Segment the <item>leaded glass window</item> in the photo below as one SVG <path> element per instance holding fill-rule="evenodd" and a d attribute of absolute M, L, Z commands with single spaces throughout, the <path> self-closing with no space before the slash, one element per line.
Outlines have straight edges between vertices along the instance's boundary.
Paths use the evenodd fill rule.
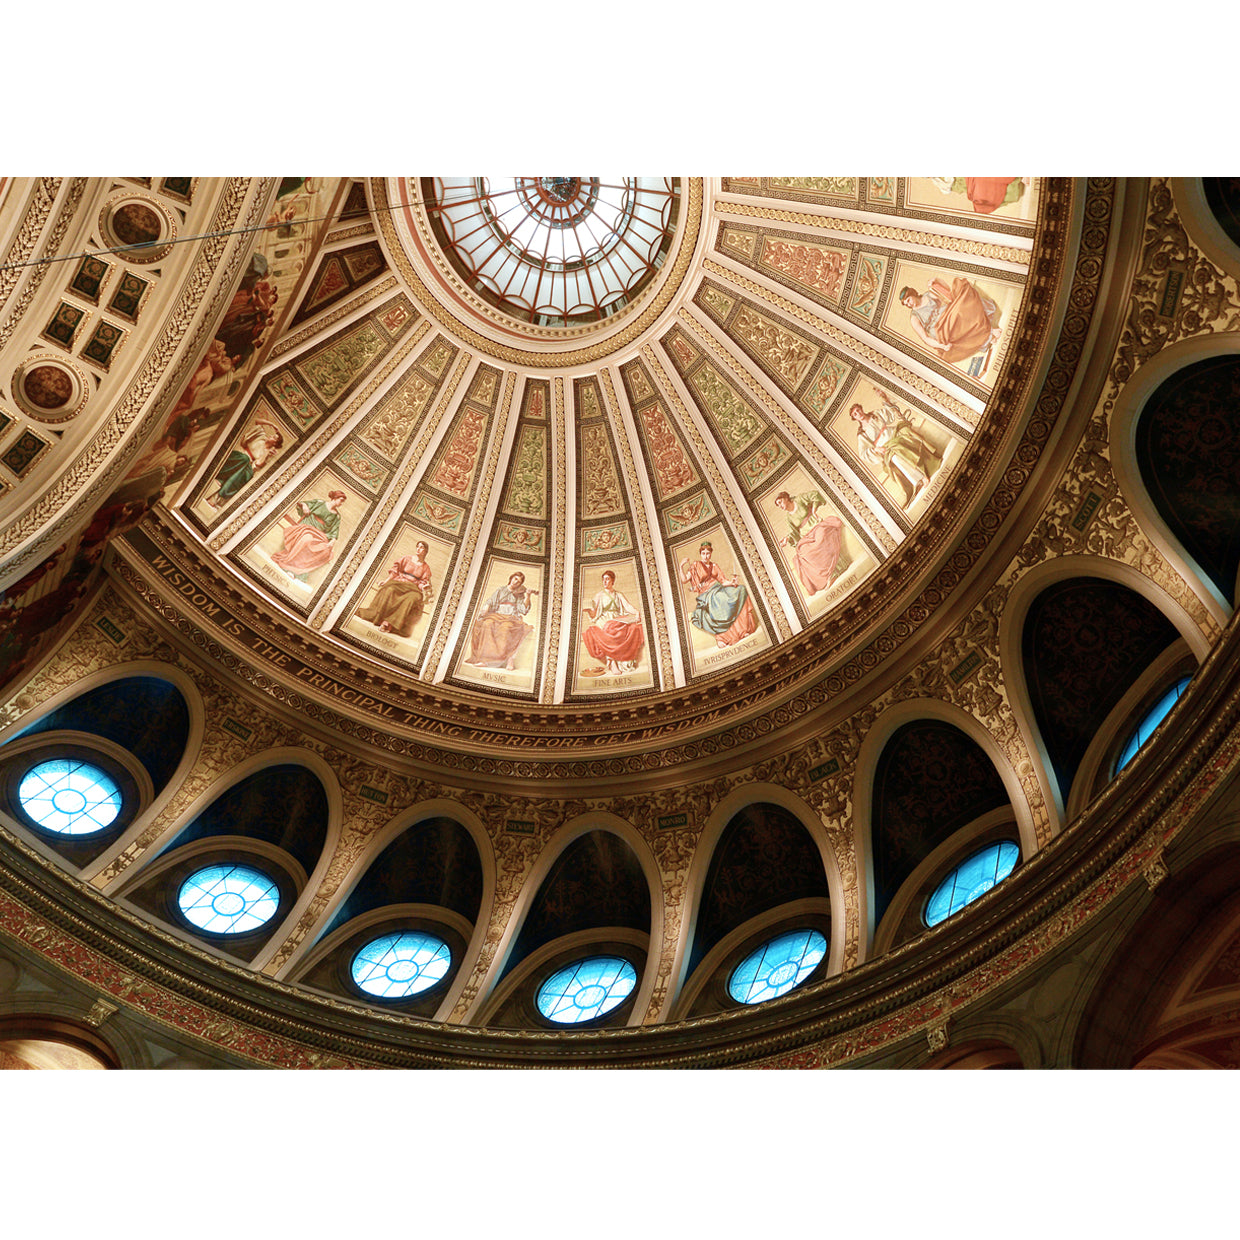
<path fill-rule="evenodd" d="M 680 189 L 678 179 L 602 175 L 598 177 L 477 177 L 435 178 L 422 183 L 429 189 L 428 210 L 449 258 L 473 289 L 499 308 L 523 322 L 561 326 L 605 320 L 631 301 L 644 289 L 666 258 L 675 226 Z"/>
<path fill-rule="evenodd" d="M 748 954 L 733 971 L 728 983 L 728 992 L 735 1001 L 744 1004 L 756 1004 L 778 997 L 804 982 L 826 955 L 827 947 L 825 936 L 815 929 L 800 929 L 778 935 Z"/>
<path fill-rule="evenodd" d="M 280 899 L 279 889 L 274 880 L 256 869 L 236 864 L 216 864 L 197 871 L 182 884 L 177 899 L 181 913 L 196 927 L 214 934 L 240 934 L 259 928 L 270 920 L 277 910 Z"/>
<path fill-rule="evenodd" d="M 615 1008 L 627 998 L 637 983 L 636 971 L 630 962 L 619 957 L 597 956 L 580 960 L 552 974 L 539 988 L 536 1001 L 539 1012 L 548 1019 L 560 1023 L 571 1024 L 591 1020 Z"/>
<path fill-rule="evenodd" d="M 87 835 L 103 830 L 114 822 L 121 810 L 123 801 L 119 787 L 111 777 L 96 766 L 81 760 L 64 758 L 40 762 L 29 770 L 19 783 L 18 796 L 23 809 L 43 830 L 68 835 Z"/>
<path fill-rule="evenodd" d="M 405 931 L 387 934 L 370 941 L 354 955 L 350 973 L 355 984 L 369 995 L 385 999 L 403 999 L 430 988 L 445 977 L 451 965 L 451 953 L 446 942 L 435 936 L 421 931 Z"/>
<path fill-rule="evenodd" d="M 973 854 L 950 872 L 935 890 L 927 904 L 924 916 L 927 926 L 935 926 L 987 892 L 1011 873 L 1019 859 L 1019 847 L 1012 841 L 1003 841 L 991 845 Z"/>
<path fill-rule="evenodd" d="M 1116 764 L 1116 772 L 1120 771 L 1130 762 L 1170 711 L 1192 678 L 1186 675 L 1173 684 L 1153 707 L 1149 710 L 1128 739 Z"/>

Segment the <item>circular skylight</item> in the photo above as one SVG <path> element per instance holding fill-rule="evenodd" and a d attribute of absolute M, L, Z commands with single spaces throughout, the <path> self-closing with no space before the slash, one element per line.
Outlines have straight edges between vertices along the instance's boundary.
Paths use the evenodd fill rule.
<path fill-rule="evenodd" d="M 197 871 L 182 884 L 177 897 L 180 912 L 195 926 L 214 934 L 240 934 L 259 928 L 270 920 L 278 908 L 280 897 L 278 886 L 271 878 L 257 870 L 241 865 L 216 864 Z"/>
<path fill-rule="evenodd" d="M 938 886 L 927 904 L 924 917 L 927 926 L 935 926 L 984 894 L 1010 874 L 1019 859 L 1019 848 L 1013 841 L 1004 841 L 989 846 L 973 854 L 950 872 Z"/>
<path fill-rule="evenodd" d="M 446 943 L 435 936 L 421 932 L 406 931 L 387 934 L 370 941 L 357 952 L 352 960 L 351 975 L 354 982 L 366 994 L 385 999 L 403 999 L 430 988 L 443 979 L 451 966 L 451 953 Z"/>
<path fill-rule="evenodd" d="M 741 1004 L 756 1004 L 775 998 L 791 990 L 803 982 L 826 955 L 827 945 L 824 934 L 812 929 L 803 929 L 785 933 L 773 938 L 749 954 L 733 971 L 728 984 L 728 991 L 732 998 Z"/>
<path fill-rule="evenodd" d="M 618 957 L 597 956 L 580 960 L 552 974 L 539 989 L 536 1002 L 539 1012 L 548 1019 L 560 1023 L 571 1024 L 591 1020 L 612 1010 L 625 1000 L 635 987 L 637 979 L 633 964 Z"/>
<path fill-rule="evenodd" d="M 561 326 L 605 320 L 633 300 L 645 287 L 666 258 L 676 222 L 680 182 L 671 178 L 603 176 L 433 178 L 424 182 L 432 223 L 449 259 L 473 289 L 494 305 L 523 322 Z"/>
<path fill-rule="evenodd" d="M 111 777 L 94 765 L 75 759 L 52 759 L 33 766 L 21 780 L 18 793 L 22 808 L 43 830 L 66 835 L 87 835 L 103 830 L 114 822 L 122 807 L 122 797 L 118 786 Z"/>

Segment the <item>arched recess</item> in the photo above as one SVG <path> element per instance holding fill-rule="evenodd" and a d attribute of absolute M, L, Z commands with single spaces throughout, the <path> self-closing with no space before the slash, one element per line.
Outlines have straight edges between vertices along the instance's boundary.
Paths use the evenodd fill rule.
<path fill-rule="evenodd" d="M 1237 579 L 1240 574 L 1240 356 L 1224 354 L 1193 362 L 1165 380 L 1144 404 L 1135 427 L 1135 461 L 1147 494 L 1180 545 L 1231 609 L 1235 604 Z"/>
<path fill-rule="evenodd" d="M 144 1064 L 125 1064 L 109 1040 L 93 1027 L 77 1020 L 41 1013 L 16 1013 L 0 1016 L 0 1069 L 101 1070 L 148 1066 Z"/>
<path fill-rule="evenodd" d="M 1118 774 L 1117 761 L 1121 751 L 1148 710 L 1181 678 L 1195 674 L 1197 664 L 1183 639 L 1177 639 L 1143 671 L 1104 719 L 1084 754 L 1067 800 L 1066 819 L 1071 822 Z"/>
<path fill-rule="evenodd" d="M 339 982 L 340 963 L 357 946 L 350 941 L 363 931 L 375 934 L 407 928 L 426 930 L 446 939 L 454 949 L 452 967 L 443 989 L 435 988 L 429 997 L 393 1009 L 442 1021 L 451 1013 L 470 976 L 485 937 L 494 898 L 496 867 L 489 836 L 477 816 L 451 799 L 437 798 L 409 808 L 378 832 L 354 862 L 309 934 L 278 972 L 279 978 L 343 994 L 354 1002 L 374 1002 Z"/>
<path fill-rule="evenodd" d="M 275 976 L 286 981 L 303 969 L 307 954 L 317 952 L 324 932 L 367 869 L 389 844 L 405 831 L 428 818 L 441 816 L 451 818 L 468 832 L 475 845 L 482 871 L 481 907 L 466 950 L 463 964 L 449 991 L 450 1007 L 446 998 L 440 1010 L 449 1014 L 467 982 L 485 940 L 494 903 L 497 873 L 494 850 L 489 834 L 480 819 L 466 807 L 448 798 L 435 798 L 409 808 L 379 831 L 355 860 L 309 933 Z M 447 1020 L 447 1014 L 435 1018 Z"/>
<path fill-rule="evenodd" d="M 962 844 L 977 834 L 978 821 L 997 810 L 1009 814 L 1014 822 L 1023 861 L 1028 859 L 1038 847 L 1033 815 L 1015 771 L 989 730 L 969 712 L 937 699 L 913 699 L 893 705 L 875 721 L 860 748 L 854 774 L 853 821 L 862 909 L 859 962 L 871 958 L 878 924 L 904 887 L 918 876 L 932 857 L 942 856 L 942 846 L 949 842 Z M 987 763 L 985 770 L 993 774 L 994 795 L 975 800 L 970 808 L 961 808 L 947 814 L 930 813 L 931 827 L 918 854 L 889 891 L 883 892 L 874 834 L 877 780 L 881 777 L 883 764 L 891 760 L 889 746 L 921 725 L 930 728 L 951 728 L 961 739 L 961 753 L 974 755 L 970 761 Z"/>
<path fill-rule="evenodd" d="M 1178 631 L 1198 664 L 1209 651 L 1209 642 L 1185 610 L 1138 570 L 1102 557 L 1069 555 L 1035 566 L 1014 585 L 1000 619 L 999 634 L 1000 655 L 1011 707 L 1024 736 L 1052 819 L 1051 835 L 1059 834 L 1066 822 L 1065 809 L 1069 789 L 1061 789 L 1044 733 L 1036 718 L 1026 667 L 1024 638 L 1030 611 L 1045 592 L 1077 578 L 1114 584 L 1145 600 L 1172 627 L 1158 651 L 1128 667 L 1126 676 L 1111 686 L 1107 703 L 1093 702 L 1099 718 L 1082 747 L 1082 754 L 1107 715 L 1152 659 L 1174 640 Z"/>
<path fill-rule="evenodd" d="M 706 983 L 695 974 L 706 974 L 733 948 L 758 931 L 782 921 L 784 912 L 795 915 L 798 900 L 814 899 L 816 908 L 830 907 L 830 930 L 825 977 L 841 972 L 846 948 L 846 897 L 838 860 L 822 819 L 801 797 L 782 787 L 767 783 L 750 783 L 736 788 L 719 802 L 709 816 L 699 838 L 685 880 L 684 912 L 674 958 L 671 987 L 658 1019 L 665 1020 L 683 1012 L 688 986 L 697 992 Z M 711 936 L 710 944 L 700 940 L 708 882 L 723 836 L 740 815 L 754 806 L 768 805 L 783 811 L 806 835 L 823 881 L 822 888 L 811 893 L 786 894 Z"/>
<path fill-rule="evenodd" d="M 1199 598 L 1212 620 L 1222 627 L 1235 609 L 1236 583 L 1234 576 L 1227 590 L 1222 589 L 1174 531 L 1145 483 L 1137 452 L 1138 429 L 1146 409 L 1163 387 L 1202 363 L 1232 362 L 1240 367 L 1240 336 L 1215 334 L 1176 342 L 1142 365 L 1118 395 L 1111 419 L 1111 463 L 1123 496 L 1142 529 Z M 1234 443 L 1228 446 L 1233 457 L 1240 448 Z M 1223 485 L 1236 485 L 1233 480 L 1222 478 Z"/>
<path fill-rule="evenodd" d="M 1104 972 L 1092 987 L 1075 1032 L 1073 1065 L 1080 1068 L 1177 1067 L 1240 1067 L 1240 842 L 1235 821 L 1230 826 L 1231 839 L 1193 857 L 1157 887 L 1110 955 Z"/>
<path fill-rule="evenodd" d="M 685 880 L 684 911 L 675 950 L 671 984 L 658 1020 L 666 1020 L 675 1008 L 688 977 L 690 952 L 696 931 L 705 881 L 719 839 L 738 811 L 753 803 L 765 802 L 780 806 L 795 816 L 817 846 L 827 882 L 830 904 L 833 914 L 826 975 L 832 976 L 842 971 L 846 945 L 846 898 L 840 866 L 824 824 L 813 808 L 799 796 L 783 787 L 767 783 L 751 783 L 735 788 L 716 805 L 701 832 Z"/>
<path fill-rule="evenodd" d="M 464 1023 L 488 1024 L 495 1020 L 510 1021 L 521 996 L 535 984 L 537 974 L 566 952 L 576 952 L 600 941 L 600 931 L 618 930 L 605 940 L 623 949 L 639 949 L 645 958 L 632 997 L 623 1005 L 628 1013 L 623 1023 L 632 1026 L 642 1023 L 657 974 L 658 948 L 663 939 L 663 883 L 655 856 L 638 829 L 618 816 L 607 812 L 589 812 L 569 821 L 554 835 L 532 867 L 506 925 L 491 966 Z M 570 898 L 566 916 L 540 908 L 540 900 L 556 885 L 566 867 L 575 871 L 565 875 L 565 886 L 577 886 L 582 880 L 571 854 L 577 852 L 585 866 L 625 864 L 625 873 L 616 878 L 614 897 L 605 878 L 595 888 L 610 898 L 591 909 Z M 599 839 L 599 857 L 592 859 L 580 845 L 589 843 L 589 837 L 610 837 L 615 844 Z M 626 920 L 616 921 L 617 912 L 624 912 Z"/>
<path fill-rule="evenodd" d="M 1233 178 L 1172 177 L 1170 181 L 1177 211 L 1194 244 L 1199 247 L 1207 258 L 1227 274 L 1240 279 L 1240 182 Z"/>
<path fill-rule="evenodd" d="M 49 840 L 40 832 L 33 837 L 39 849 L 74 867 L 87 879 L 146 827 L 178 789 L 195 761 L 204 729 L 205 709 L 195 682 L 179 668 L 144 660 L 116 665 L 91 674 L 51 697 L 9 730 L 0 747 L 0 776 L 7 784 L 11 768 L 70 751 L 89 760 L 91 750 L 100 756 L 103 768 L 121 783 L 125 805 L 115 824 L 97 835 Z"/>
<path fill-rule="evenodd" d="M 956 1046 L 950 1046 L 922 1065 L 924 1069 L 937 1070 L 947 1069 L 964 1070 L 1020 1069 L 1024 1066 L 1016 1050 L 1000 1042 L 989 1040 L 979 1040 Z"/>
<path fill-rule="evenodd" d="M 279 747 L 252 756 L 225 774 L 181 814 L 139 860 L 104 887 L 103 893 L 123 902 L 142 915 L 154 917 L 178 933 L 259 969 L 275 954 L 316 893 L 340 838 L 344 802 L 333 770 L 318 754 L 294 747 Z M 267 927 L 234 943 L 201 937 L 170 911 L 167 887 L 181 878 L 188 865 L 238 851 L 277 866 L 282 872 L 280 908 Z M 297 806 L 300 812 L 290 819 L 288 804 Z M 263 813 L 274 805 L 278 809 L 267 820 Z"/>
<path fill-rule="evenodd" d="M 909 874 L 900 885 L 875 927 L 870 955 L 877 957 L 927 930 L 923 915 L 927 902 L 939 884 L 953 868 L 988 846 L 1004 841 L 1014 842 L 1020 847 L 1019 833 L 1012 804 L 1008 804 L 973 819 L 941 841 Z M 1018 864 L 1023 864 L 1027 854 L 1022 846 Z"/>

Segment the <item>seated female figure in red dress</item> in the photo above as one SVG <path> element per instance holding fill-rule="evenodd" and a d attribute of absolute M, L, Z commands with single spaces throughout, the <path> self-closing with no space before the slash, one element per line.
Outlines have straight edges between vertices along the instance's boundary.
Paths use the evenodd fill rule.
<path fill-rule="evenodd" d="M 591 656 L 604 662 L 605 667 L 587 670 L 587 674 L 616 673 L 626 670 L 635 670 L 644 644 L 644 633 L 641 618 L 623 594 L 615 589 L 615 573 L 607 569 L 602 575 L 602 589 L 596 594 L 590 607 L 581 609 L 593 622 L 583 633 L 582 640 Z"/>

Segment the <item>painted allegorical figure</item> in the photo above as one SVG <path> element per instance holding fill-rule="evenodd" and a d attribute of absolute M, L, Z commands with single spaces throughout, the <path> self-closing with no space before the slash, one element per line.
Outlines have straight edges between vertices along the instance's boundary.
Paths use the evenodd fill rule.
<path fill-rule="evenodd" d="M 327 501 L 312 499 L 298 502 L 296 506 L 298 518 L 295 522 L 288 514 L 280 518 L 287 525 L 283 532 L 283 550 L 273 554 L 271 560 L 297 581 L 307 582 L 310 572 L 325 565 L 331 560 L 340 529 L 339 509 L 348 498 L 343 491 L 335 490 L 329 493 Z"/>
<path fill-rule="evenodd" d="M 955 277 L 950 284 L 936 276 L 923 294 L 909 285 L 901 289 L 898 300 L 909 310 L 913 332 L 925 347 L 941 356 L 943 361 L 953 363 L 968 359 L 984 351 L 1000 334 L 998 305 L 963 277 Z"/>
<path fill-rule="evenodd" d="M 523 621 L 538 591 L 526 589 L 524 573 L 516 572 L 510 576 L 507 586 L 500 587 L 487 598 L 473 623 L 471 634 L 471 652 L 466 664 L 514 670 L 516 652 L 523 641 L 534 629 Z"/>
<path fill-rule="evenodd" d="M 393 633 L 406 638 L 411 637 L 414 628 L 433 592 L 431 569 L 426 559 L 429 549 L 425 542 L 419 541 L 416 545 L 414 555 L 398 557 L 389 569 L 386 580 L 380 585 L 370 606 L 358 610 L 357 617 L 373 624 L 385 633 Z"/>
<path fill-rule="evenodd" d="M 740 583 L 738 575 L 734 573 L 730 584 L 726 582 L 718 565 L 713 562 L 713 548 L 711 542 L 703 542 L 699 550 L 699 559 L 694 561 L 686 557 L 679 565 L 680 579 L 697 594 L 691 620 L 694 626 L 715 636 L 716 644 L 721 648 L 730 646 L 757 630 L 757 620 L 746 587 Z"/>
<path fill-rule="evenodd" d="M 271 423 L 261 419 L 255 421 L 246 431 L 239 445 L 232 450 L 215 476 L 215 480 L 220 484 L 218 490 L 206 500 L 209 506 L 216 508 L 239 492 L 268 461 L 273 453 L 283 446 L 283 434 Z"/>
<path fill-rule="evenodd" d="M 826 504 L 825 498 L 817 491 L 802 492 L 794 497 L 785 491 L 775 497 L 775 505 L 788 515 L 789 532 L 781 542 L 792 549 L 794 565 L 806 594 L 810 596 L 829 586 L 834 578 L 841 549 L 843 522 L 839 517 L 829 513 L 820 515 L 818 509 Z"/>
<path fill-rule="evenodd" d="M 593 622 L 582 634 L 583 643 L 592 657 L 603 661 L 604 666 L 583 670 L 584 675 L 596 675 L 636 669 L 644 641 L 644 630 L 640 616 L 624 595 L 615 588 L 615 573 L 607 569 L 602 575 L 602 589 L 596 593 L 590 607 L 581 609 Z"/>
<path fill-rule="evenodd" d="M 866 411 L 860 403 L 854 403 L 849 410 L 849 417 L 857 424 L 858 450 L 863 459 L 900 487 L 905 497 L 902 507 L 907 508 L 914 498 L 927 484 L 942 462 L 941 454 L 917 431 L 884 390 L 874 387 L 883 405 L 876 411 Z"/>
<path fill-rule="evenodd" d="M 1000 207 L 1019 200 L 1026 188 L 1024 180 L 1018 177 L 936 177 L 931 179 L 944 194 L 964 192 L 976 213 L 991 214 Z"/>

